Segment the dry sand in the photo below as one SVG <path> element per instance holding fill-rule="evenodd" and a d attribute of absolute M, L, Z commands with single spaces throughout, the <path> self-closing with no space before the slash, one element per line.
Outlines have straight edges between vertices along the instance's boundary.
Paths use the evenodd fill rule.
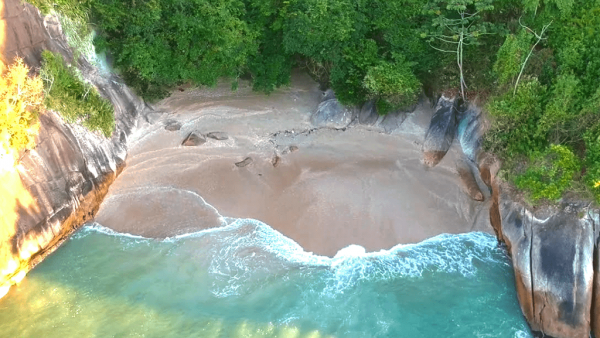
<path fill-rule="evenodd" d="M 462 155 L 455 145 L 437 167 L 426 170 L 421 160 L 420 144 L 432 113 L 429 103 L 423 103 L 391 136 L 365 126 L 353 126 L 345 130 L 315 129 L 309 122 L 310 113 L 314 111 L 322 95 L 316 84 L 304 75 L 296 74 L 292 86 L 268 96 L 252 92 L 246 84 L 233 94 L 224 86 L 215 89 L 179 91 L 156 106 L 158 111 L 133 136 L 126 168 L 112 186 L 97 216 L 96 221 L 117 231 L 160 238 L 223 225 L 221 216 L 259 219 L 292 239 L 309 251 L 330 256 L 349 244 L 358 244 L 371 251 L 389 248 L 399 243 L 413 243 L 443 233 L 459 233 L 477 230 L 491 232 L 487 215 L 488 202 L 475 202 L 465 194 L 454 168 L 454 162 Z M 211 132 L 226 132 L 228 140 L 206 139 L 206 143 L 193 147 L 181 146 L 182 141 L 193 131 L 203 134 Z M 165 131 L 165 123 L 175 121 L 181 123 L 181 130 Z M 242 167 L 234 165 L 248 157 L 253 161 Z"/>

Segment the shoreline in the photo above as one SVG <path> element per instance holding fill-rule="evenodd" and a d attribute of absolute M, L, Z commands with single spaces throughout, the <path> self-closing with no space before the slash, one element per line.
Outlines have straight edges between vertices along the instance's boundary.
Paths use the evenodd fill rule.
<path fill-rule="evenodd" d="M 390 135 L 369 127 L 357 125 L 342 129 L 316 128 L 310 124 L 309 117 L 321 100 L 321 92 L 306 75 L 297 75 L 292 87 L 269 96 L 246 92 L 247 86 L 232 94 L 222 88 L 177 93 L 157 105 L 158 114 L 152 123 L 142 127 L 133 140 L 125 169 L 112 186 L 96 217 L 97 222 L 116 231 L 149 237 L 162 238 L 221 225 L 219 216 L 256 219 L 267 224 L 298 243 L 307 251 L 329 256 L 352 244 L 362 245 L 368 251 L 388 249 L 398 244 L 417 243 L 440 234 L 482 231 L 493 234 L 488 217 L 488 202 L 475 202 L 465 192 L 454 166 L 462 151 L 455 145 L 438 166 L 427 170 L 423 164 L 419 140 L 423 138 L 433 110 L 425 102 Z M 196 146 L 180 146 L 181 142 L 192 132 L 200 133 L 206 142 Z M 228 139 L 218 140 L 204 136 L 211 132 L 223 132 Z M 167 124 L 180 124 L 180 130 L 171 131 L 164 129 Z M 239 166 L 248 157 L 249 163 Z"/>

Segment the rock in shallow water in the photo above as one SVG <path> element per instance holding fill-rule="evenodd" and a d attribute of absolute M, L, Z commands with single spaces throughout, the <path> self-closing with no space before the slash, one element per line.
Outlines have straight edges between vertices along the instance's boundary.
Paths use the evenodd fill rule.
<path fill-rule="evenodd" d="M 202 135 L 195 132 L 191 132 L 182 143 L 182 146 L 198 146 L 203 144 L 207 141 L 206 140 Z"/>
<path fill-rule="evenodd" d="M 272 159 L 272 163 L 273 167 L 278 167 L 279 163 L 280 165 L 281 158 L 277 155 L 275 155 Z"/>
<path fill-rule="evenodd" d="M 245 167 L 252 163 L 253 161 L 254 160 L 250 157 L 246 157 L 245 159 L 239 162 L 235 163 L 236 166 L 242 168 L 240 167 Z"/>
<path fill-rule="evenodd" d="M 213 139 L 221 141 L 222 140 L 226 140 L 229 138 L 227 134 L 224 132 L 209 132 L 206 136 Z"/>
<path fill-rule="evenodd" d="M 181 125 L 179 122 L 175 121 L 167 121 L 165 124 L 165 130 L 170 131 L 177 131 L 181 129 Z"/>

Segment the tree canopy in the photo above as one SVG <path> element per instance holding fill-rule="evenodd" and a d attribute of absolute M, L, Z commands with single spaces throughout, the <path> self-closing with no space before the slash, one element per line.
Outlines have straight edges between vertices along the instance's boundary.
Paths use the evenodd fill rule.
<path fill-rule="evenodd" d="M 130 86 L 146 99 L 155 100 L 163 97 L 178 84 L 213 85 L 220 77 L 228 78 L 235 84 L 240 77 L 250 78 L 255 89 L 268 93 L 289 82 L 292 69 L 301 67 L 325 88 L 332 88 L 343 104 L 360 104 L 369 100 L 375 100 L 380 113 L 402 109 L 415 103 L 421 91 L 458 93 L 468 100 L 475 98 L 484 105 L 492 123 L 483 144 L 504 160 L 508 181 L 529 182 L 534 178 L 546 185 L 550 177 L 561 177 L 561 184 L 550 189 L 541 185 L 532 199 L 554 199 L 566 189 L 584 190 L 600 200 L 600 85 L 600 0 L 142 0 L 61 0 L 55 9 L 64 6 L 66 14 L 85 12 L 97 31 L 96 47 L 109 53 L 117 70 Z M 563 170 L 560 164 L 569 162 L 569 175 L 543 173 L 549 170 Z M 587 190 L 563 184 L 567 179 L 587 185 Z M 51 0 L 31 0 L 44 3 Z"/>

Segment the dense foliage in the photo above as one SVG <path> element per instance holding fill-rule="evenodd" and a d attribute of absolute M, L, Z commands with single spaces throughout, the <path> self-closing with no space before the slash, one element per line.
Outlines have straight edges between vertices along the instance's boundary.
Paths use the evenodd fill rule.
<path fill-rule="evenodd" d="M 82 81 L 78 76 L 76 68 L 66 65 L 63 59 L 62 55 L 45 51 L 42 53 L 43 59 L 43 63 L 40 71 L 40 75 L 44 83 L 45 98 L 44 102 L 47 108 L 58 111 L 67 122 L 73 123 L 77 122 L 81 123 L 90 130 L 102 132 L 106 137 L 110 137 L 114 129 L 114 113 L 112 105 L 105 99 L 100 96 L 94 87 L 89 84 Z"/>
<path fill-rule="evenodd" d="M 423 88 L 427 93 L 450 91 L 472 99 L 476 97 L 485 103 L 492 123 L 484 144 L 504 160 L 508 179 L 529 192 L 530 200 L 556 200 L 572 187 L 572 180 L 582 183 L 600 200 L 600 85 L 600 0 L 127 0 L 56 0 L 67 16 L 89 17 L 97 30 L 96 48 L 108 51 L 119 74 L 143 97 L 151 100 L 163 97 L 175 86 L 184 83 L 212 85 L 221 77 L 230 78 L 234 87 L 241 76 L 250 78 L 256 90 L 268 92 L 289 82 L 292 68 L 304 68 L 324 87 L 332 88 L 342 103 L 358 104 L 375 99 L 381 113 L 406 107 L 414 103 Z M 33 0 L 48 3 L 53 0 Z"/>
<path fill-rule="evenodd" d="M 488 104 L 488 109 L 493 121 L 492 129 L 486 134 L 486 145 L 505 160 L 509 175 L 519 188 L 526 190 L 532 202 L 542 199 L 553 201 L 559 199 L 566 190 L 578 190 L 579 182 L 586 184 L 588 190 L 600 203 L 600 119 L 600 82 L 600 0 L 539 1 L 528 0 L 523 2 L 523 9 L 519 14 L 517 23 L 498 51 L 493 69 L 498 79 L 495 97 Z M 520 75 L 521 82 L 517 83 Z"/>
<path fill-rule="evenodd" d="M 34 144 L 38 128 L 37 117 L 39 111 L 42 107 L 43 95 L 43 88 L 42 81 L 37 77 L 28 77 L 29 69 L 21 59 L 17 58 L 14 64 L 10 66 L 0 78 L 0 168 L 5 165 L 11 165 L 15 155 L 22 149 L 31 148 Z"/>

